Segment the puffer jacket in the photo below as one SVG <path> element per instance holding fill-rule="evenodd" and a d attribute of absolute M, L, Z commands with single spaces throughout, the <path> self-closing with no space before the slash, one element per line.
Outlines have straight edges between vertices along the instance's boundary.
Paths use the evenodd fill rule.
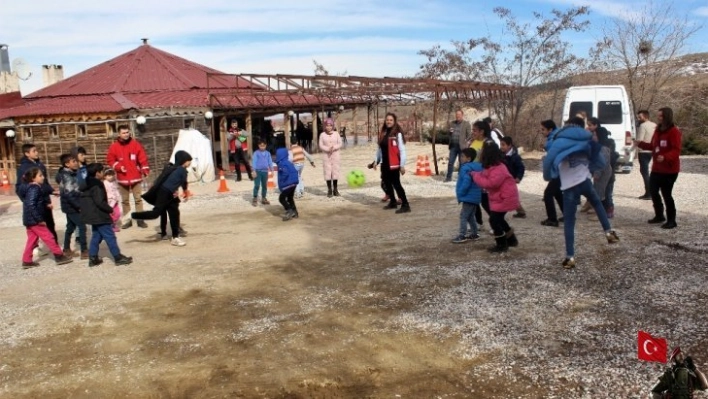
<path fill-rule="evenodd" d="M 79 189 L 79 172 L 62 166 L 57 173 L 55 180 L 59 186 L 60 196 L 60 204 L 62 212 L 69 214 L 80 212 L 81 193 Z"/>
<path fill-rule="evenodd" d="M 278 167 L 278 187 L 280 191 L 284 191 L 286 189 L 297 185 L 299 181 L 298 173 L 292 162 L 288 160 L 289 154 L 287 148 L 279 148 L 276 152 L 276 163 Z"/>
<path fill-rule="evenodd" d="M 54 190 L 49 183 L 49 177 L 45 165 L 40 160 L 34 161 L 24 156 L 20 161 L 17 171 L 17 176 L 15 188 L 15 192 L 21 200 L 24 200 L 23 195 L 20 193 L 27 191 L 21 189 L 21 186 L 27 184 L 23 179 L 24 174 L 33 167 L 38 167 L 45 177 L 44 183 L 41 185 L 43 195 L 45 196 L 45 200 L 49 203 L 49 199 Z"/>
<path fill-rule="evenodd" d="M 475 183 L 488 192 L 490 209 L 496 212 L 508 212 L 516 210 L 520 204 L 517 185 L 504 163 L 500 163 L 485 169 L 481 172 L 472 172 L 473 179 Z"/>
<path fill-rule="evenodd" d="M 110 224 L 113 222 L 111 216 L 113 209 L 107 202 L 107 193 L 103 182 L 89 175 L 86 179 L 86 187 L 81 193 L 81 222 L 90 225 Z"/>
<path fill-rule="evenodd" d="M 28 227 L 34 226 L 44 222 L 44 214 L 49 203 L 48 203 L 40 185 L 35 183 L 31 183 L 27 184 L 23 184 L 19 190 L 22 191 L 23 205 L 23 224 Z"/>
<path fill-rule="evenodd" d="M 543 160 L 543 176 L 545 181 L 549 181 L 555 178 L 559 178 L 559 173 L 558 168 L 561 162 L 570 155 L 575 153 L 582 152 L 589 154 L 590 148 L 590 141 L 592 138 L 592 133 L 579 126 L 573 125 L 568 125 L 549 135 L 546 147 L 548 152 L 546 156 Z"/>
<path fill-rule="evenodd" d="M 475 204 L 480 204 L 481 200 L 481 189 L 473 180 L 471 172 L 479 172 L 483 171 L 482 165 L 478 162 L 466 162 L 461 165 L 456 186 L 456 195 L 458 202 L 470 203 Z"/>

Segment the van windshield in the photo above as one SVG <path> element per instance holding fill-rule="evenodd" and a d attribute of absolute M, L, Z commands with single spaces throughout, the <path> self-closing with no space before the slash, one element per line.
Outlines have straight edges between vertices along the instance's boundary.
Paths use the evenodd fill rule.
<path fill-rule="evenodd" d="M 599 101 L 598 106 L 598 118 L 601 124 L 623 124 L 622 105 L 621 101 Z"/>

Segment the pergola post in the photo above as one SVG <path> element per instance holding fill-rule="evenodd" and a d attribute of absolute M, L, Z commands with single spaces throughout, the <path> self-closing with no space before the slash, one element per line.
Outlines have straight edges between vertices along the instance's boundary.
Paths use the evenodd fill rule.
<path fill-rule="evenodd" d="M 227 120 L 226 116 L 222 116 L 219 121 L 220 148 L 221 150 L 221 169 L 226 172 L 230 172 L 229 161 L 228 147 L 227 132 Z"/>
<path fill-rule="evenodd" d="M 247 113 L 245 121 L 245 126 L 247 137 L 248 148 L 244 150 L 246 153 L 250 153 L 250 151 L 254 143 L 253 144 L 252 138 L 253 140 L 252 127 L 252 112 L 249 110 Z"/>
<path fill-rule="evenodd" d="M 289 149 L 291 144 L 291 118 L 290 111 L 284 113 L 284 122 L 285 148 Z"/>
<path fill-rule="evenodd" d="M 358 138 L 356 120 L 356 115 L 358 107 L 356 105 L 353 109 L 352 114 L 352 123 L 354 139 L 354 145 L 356 146 L 358 143 Z"/>
<path fill-rule="evenodd" d="M 318 152 L 319 144 L 318 130 L 317 121 L 317 110 L 313 110 L 312 115 L 312 133 L 313 141 L 312 139 L 313 144 L 311 150 L 311 152 Z"/>
<path fill-rule="evenodd" d="M 367 104 L 367 141 L 370 142 L 371 142 L 371 103 Z"/>
<path fill-rule="evenodd" d="M 439 173 L 439 171 L 436 152 L 436 142 L 437 130 L 436 126 L 437 122 L 437 111 L 438 107 L 439 95 L 436 87 L 434 98 L 433 118 L 432 135 L 433 140 L 432 141 L 432 149 L 434 165 L 435 173 L 436 177 Z"/>

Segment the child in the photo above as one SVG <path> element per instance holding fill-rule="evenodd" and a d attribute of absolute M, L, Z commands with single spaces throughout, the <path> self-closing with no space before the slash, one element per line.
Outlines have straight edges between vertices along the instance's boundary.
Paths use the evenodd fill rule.
<path fill-rule="evenodd" d="M 273 162 L 271 154 L 266 150 L 267 146 L 266 142 L 263 140 L 259 140 L 258 145 L 258 150 L 255 151 L 252 158 L 252 175 L 255 179 L 254 184 L 252 204 L 253 206 L 257 206 L 258 202 L 257 200 L 259 188 L 262 185 L 261 194 L 261 202 L 264 206 L 270 204 L 266 197 L 267 195 L 267 189 L 268 173 L 273 171 Z"/>
<path fill-rule="evenodd" d="M 85 184 L 85 180 L 87 175 L 86 166 L 87 168 L 86 157 L 86 152 L 85 148 L 81 146 L 77 146 L 72 148 L 70 155 L 76 159 L 78 163 L 78 172 L 77 176 L 79 187 L 81 190 Z"/>
<path fill-rule="evenodd" d="M 116 172 L 111 168 L 106 168 L 103 173 L 104 179 L 103 183 L 106 189 L 108 204 L 113 208 L 113 212 L 111 215 L 113 222 L 112 227 L 114 232 L 119 232 L 120 228 L 121 208 L 120 203 L 121 199 L 120 194 L 116 180 Z"/>
<path fill-rule="evenodd" d="M 113 209 L 108 203 L 106 189 L 103 183 L 103 165 L 100 163 L 92 163 L 87 166 L 86 184 L 81 196 L 81 219 L 83 223 L 92 225 L 92 236 L 89 248 L 89 260 L 88 267 L 94 267 L 100 265 L 103 261 L 98 255 L 100 242 L 105 240 L 112 255 L 116 266 L 132 264 L 132 258 L 121 254 L 112 226 L 113 220 L 111 216 Z"/>
<path fill-rule="evenodd" d="M 503 154 L 505 154 L 505 164 L 518 185 L 523 178 L 525 171 L 525 166 L 521 157 L 518 152 L 517 148 L 513 144 L 513 139 L 509 136 L 505 136 L 500 139 L 500 148 Z M 515 218 L 526 218 L 526 212 L 520 203 L 519 206 L 516 210 L 516 213 L 512 216 Z"/>
<path fill-rule="evenodd" d="M 495 237 L 496 245 L 487 249 L 493 253 L 507 252 L 509 246 L 515 247 L 519 244 L 513 230 L 505 220 L 506 213 L 517 209 L 519 205 L 519 195 L 516 183 L 503 162 L 504 156 L 497 146 L 493 141 L 485 141 L 482 152 L 481 161 L 484 170 L 480 172 L 471 172 L 474 182 L 488 192 L 490 212 L 490 223 Z"/>
<path fill-rule="evenodd" d="M 54 190 L 46 179 L 48 177 L 45 165 L 39 160 L 39 154 L 35 145 L 30 143 L 22 144 L 22 151 L 24 155 L 21 159 L 17 171 L 17 177 L 15 190 L 20 199 L 24 201 L 22 194 L 25 190 L 21 190 L 21 185 L 26 184 L 23 180 L 24 176 L 29 169 L 36 167 L 40 170 L 45 179 L 41 186 L 45 201 L 49 204 L 51 204 L 50 196 L 59 194 L 58 190 Z M 58 237 L 55 228 L 55 224 L 52 210 L 48 208 L 44 209 L 43 221 L 46 225 L 47 229 L 51 232 L 58 246 Z"/>
<path fill-rule="evenodd" d="M 156 181 L 153 186 L 143 197 L 148 203 L 154 204 L 153 211 L 137 212 L 131 213 L 131 218 L 137 220 L 152 219 L 169 216 L 172 233 L 171 245 L 183 247 L 187 244 L 180 237 L 180 223 L 179 200 L 178 193 L 180 186 L 186 191 L 188 174 L 187 169 L 191 165 L 192 159 L 191 155 L 185 151 L 180 150 L 175 153 L 175 164 L 171 164 L 166 167 Z M 161 238 L 166 235 L 166 231 L 161 231 Z M 186 195 L 182 198 L 186 201 L 188 198 Z"/>
<path fill-rule="evenodd" d="M 279 148 L 276 152 L 276 161 L 278 168 L 278 185 L 280 192 L 279 201 L 286 211 L 282 219 L 283 221 L 287 221 L 293 218 L 297 218 L 298 214 L 294 200 L 294 195 L 298 182 L 298 172 L 293 163 L 288 160 L 288 150 L 285 148 Z"/>
<path fill-rule="evenodd" d="M 79 165 L 78 160 L 69 154 L 61 154 L 60 159 L 62 166 L 58 172 L 55 179 L 59 187 L 61 211 L 66 214 L 67 224 L 64 237 L 63 250 L 64 255 L 71 257 L 74 256 L 70 246 L 72 233 L 78 228 L 78 235 L 77 239 L 81 251 L 80 256 L 83 260 L 88 259 L 88 249 L 86 235 L 86 225 L 81 222 L 80 206 L 81 200 L 81 195 L 78 177 L 79 169 Z"/>
<path fill-rule="evenodd" d="M 479 239 L 475 217 L 476 210 L 480 203 L 481 199 L 481 189 L 474 182 L 470 173 L 474 171 L 479 172 L 483 170 L 482 165 L 478 162 L 473 162 L 477 155 L 475 150 L 471 148 L 462 148 L 460 158 L 460 168 L 456 185 L 456 194 L 458 203 L 462 203 L 462 208 L 460 214 L 460 224 L 459 235 L 451 242 L 456 243 L 462 243 L 471 240 L 475 240 Z M 467 228 L 468 224 L 471 228 L 471 233 L 467 234 Z"/>
<path fill-rule="evenodd" d="M 305 158 L 310 163 L 313 168 L 315 167 L 314 159 L 312 157 L 303 147 L 297 144 L 292 144 L 291 146 L 292 162 L 294 166 L 298 173 L 298 178 L 299 180 L 295 192 L 295 198 L 301 198 L 304 194 L 304 183 L 302 177 L 302 171 L 305 165 Z"/>
<path fill-rule="evenodd" d="M 27 240 L 22 259 L 22 268 L 27 269 L 39 266 L 40 265 L 32 260 L 32 253 L 38 242 L 41 239 L 54 255 L 56 264 L 60 265 L 69 263 L 73 261 L 71 257 L 65 256 L 48 228 L 44 218 L 47 209 L 51 211 L 52 207 L 51 203 L 47 201 L 47 197 L 43 191 L 42 187 L 45 182 L 45 178 L 39 167 L 32 167 L 26 171 L 23 177 L 24 184 L 20 186 L 20 194 L 23 199 L 23 223 L 26 227 L 27 236 Z"/>

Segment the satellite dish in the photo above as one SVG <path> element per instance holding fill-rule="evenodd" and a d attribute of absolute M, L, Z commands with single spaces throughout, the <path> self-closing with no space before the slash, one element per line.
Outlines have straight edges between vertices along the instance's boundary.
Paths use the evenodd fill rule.
<path fill-rule="evenodd" d="M 28 63 L 24 59 L 20 58 L 15 58 L 12 63 L 12 70 L 17 74 L 18 78 L 24 81 L 28 80 L 32 74 L 31 69 Z"/>

